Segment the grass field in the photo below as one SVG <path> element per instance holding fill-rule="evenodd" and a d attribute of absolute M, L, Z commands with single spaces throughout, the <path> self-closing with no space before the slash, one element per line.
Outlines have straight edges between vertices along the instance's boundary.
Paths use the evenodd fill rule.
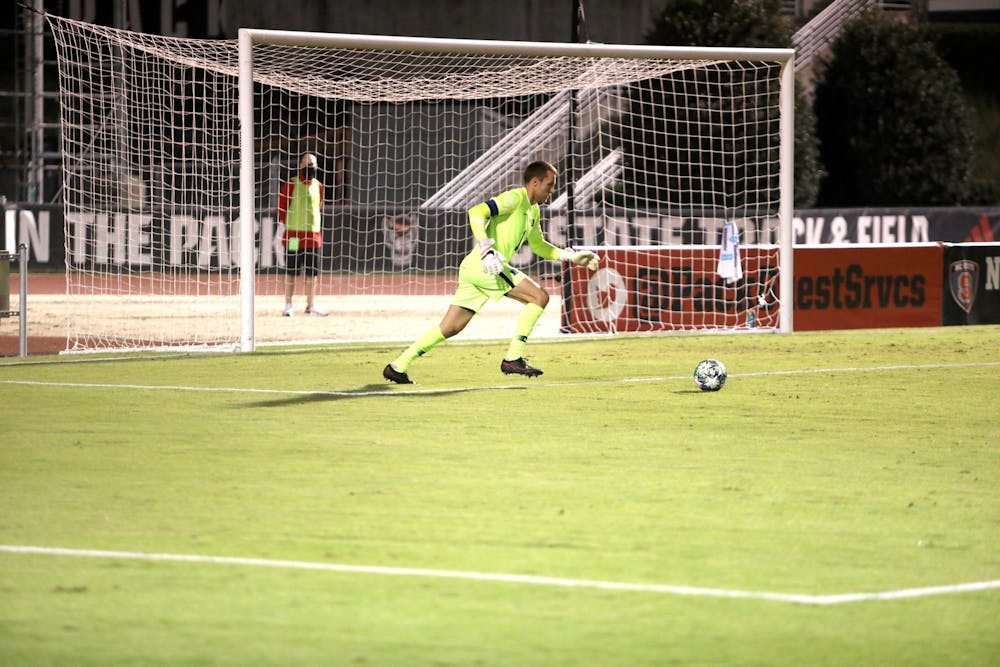
<path fill-rule="evenodd" d="M 222 356 L 179 355 L 112 360 L 74 357 L 0 361 L 0 665 L 1000 665 L 1000 326 L 940 329 L 745 336 L 675 336 L 531 344 L 531 361 L 547 372 L 536 380 L 501 376 L 497 367 L 506 343 L 445 344 L 410 368 L 417 386 L 386 386 L 379 374 L 396 347 L 344 347 Z M 731 376 L 721 393 L 697 392 L 689 373 L 707 356 L 724 360 Z"/>

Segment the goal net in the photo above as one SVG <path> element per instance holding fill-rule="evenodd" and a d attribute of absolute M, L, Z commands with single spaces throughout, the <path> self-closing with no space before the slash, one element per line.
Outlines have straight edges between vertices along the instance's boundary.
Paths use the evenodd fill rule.
<path fill-rule="evenodd" d="M 441 316 L 457 283 L 457 265 L 472 246 L 467 208 L 520 184 L 520 173 L 531 160 L 545 159 L 560 169 L 556 192 L 543 210 L 543 232 L 554 245 L 597 249 L 603 265 L 596 273 L 539 259 L 526 247 L 510 262 L 537 278 L 553 297 L 537 334 L 689 330 L 790 329 L 791 51 L 707 49 L 443 40 L 248 30 L 232 41 L 165 38 L 50 17 L 59 61 L 66 232 L 66 298 L 70 349 L 196 346 L 253 349 L 255 345 L 331 340 L 408 340 Z M 283 316 L 286 284 L 283 225 L 277 211 L 282 185 L 294 176 L 303 153 L 315 154 L 324 191 L 319 275 L 314 279 L 315 301 L 329 317 L 306 317 L 304 278 L 293 281 L 293 317 Z M 488 318 L 464 335 L 505 338 L 513 324 L 506 316 L 500 329 Z"/>

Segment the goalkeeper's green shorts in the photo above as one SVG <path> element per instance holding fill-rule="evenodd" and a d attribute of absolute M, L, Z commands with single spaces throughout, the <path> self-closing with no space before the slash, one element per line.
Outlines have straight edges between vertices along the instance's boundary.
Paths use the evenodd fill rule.
<path fill-rule="evenodd" d="M 504 295 L 528 277 L 524 273 L 512 267 L 506 266 L 500 275 L 489 275 L 476 268 L 469 267 L 463 262 L 459 274 L 459 283 L 451 304 L 478 313 L 489 300 L 499 301 Z"/>

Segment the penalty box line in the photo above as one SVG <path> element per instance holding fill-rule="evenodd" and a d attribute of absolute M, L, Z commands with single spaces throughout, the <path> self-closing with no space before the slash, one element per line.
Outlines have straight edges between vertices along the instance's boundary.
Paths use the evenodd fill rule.
<path fill-rule="evenodd" d="M 660 376 L 569 381 L 539 381 L 534 379 L 522 384 L 426 388 L 403 388 L 386 384 L 384 389 L 334 390 L 305 390 L 240 387 L 205 387 L 178 385 L 153 385 L 102 383 L 85 383 L 21 380 L 0 380 L 0 384 L 76 388 L 119 389 L 156 391 L 172 391 L 326 396 L 339 397 L 368 397 L 383 396 L 434 395 L 480 391 L 494 391 L 521 390 L 531 388 L 549 388 L 659 382 L 689 380 L 689 375 L 675 376 Z M 904 370 L 924 370 L 1000 366 L 1000 361 L 984 361 L 901 365 L 883 365 L 864 367 L 843 367 L 762 371 L 730 374 L 731 378 L 891 371 Z"/>
<path fill-rule="evenodd" d="M 1000 589 L 1000 580 L 994 580 L 874 592 L 863 592 L 823 595 L 738 590 L 661 584 L 649 584 L 484 572 L 361 565 L 285 560 L 197 555 L 95 550 L 15 545 L 0 545 L 0 552 L 22 554 L 128 560 L 225 565 L 320 571 L 355 574 L 464 580 L 557 587 L 661 594 L 683 596 L 740 599 L 823 606 L 870 601 L 886 601 L 985 591 Z"/>

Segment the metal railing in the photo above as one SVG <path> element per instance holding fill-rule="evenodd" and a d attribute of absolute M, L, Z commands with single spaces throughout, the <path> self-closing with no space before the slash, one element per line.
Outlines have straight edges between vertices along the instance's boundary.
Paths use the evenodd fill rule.
<path fill-rule="evenodd" d="M 572 93 L 564 91 L 554 96 L 528 116 L 510 128 L 485 152 L 426 200 L 419 208 L 467 208 L 477 202 L 484 193 L 494 191 L 509 181 L 511 175 L 520 176 L 512 171 L 512 165 L 526 164 L 532 157 L 537 158 L 546 151 L 556 157 L 566 153 L 568 125 L 571 121 Z M 585 139 L 597 130 L 602 120 L 601 109 L 607 110 L 615 106 L 607 100 L 617 98 L 617 91 L 603 93 L 588 89 L 579 93 L 578 102 L 579 107 L 573 116 L 574 121 L 579 123 L 577 130 Z"/>
<path fill-rule="evenodd" d="M 867 10 L 874 9 L 901 11 L 910 9 L 910 2 L 906 0 L 836 0 L 793 34 L 793 44 L 796 50 L 795 61 L 795 70 L 799 71 L 809 66 L 817 56 L 833 42 L 846 22 Z"/>
<path fill-rule="evenodd" d="M 809 66 L 817 55 L 821 53 L 836 37 L 845 23 L 858 14 L 870 8 L 875 4 L 875 0 L 836 0 L 793 34 L 793 44 L 796 50 L 795 63 L 796 70 L 801 70 Z"/>
<path fill-rule="evenodd" d="M 622 171 L 623 154 L 621 148 L 615 148 L 580 177 L 574 187 L 574 199 L 578 202 L 592 202 L 594 198 L 602 189 L 612 187 Z M 568 194 L 565 190 L 549 204 L 548 211 L 561 212 L 566 211 L 568 204 Z"/>

